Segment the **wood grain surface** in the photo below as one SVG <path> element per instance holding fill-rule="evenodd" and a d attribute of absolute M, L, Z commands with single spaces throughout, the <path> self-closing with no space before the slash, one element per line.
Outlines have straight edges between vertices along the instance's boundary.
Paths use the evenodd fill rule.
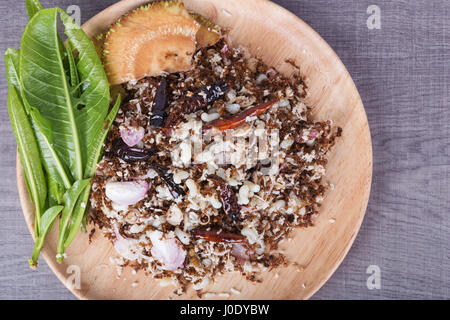
<path fill-rule="evenodd" d="M 368 7 L 373 1 L 275 1 L 296 14 L 313 27 L 336 51 L 350 72 L 362 97 L 370 123 L 374 152 L 374 172 L 371 197 L 365 221 L 355 243 L 344 262 L 330 280 L 313 298 L 321 299 L 334 298 L 344 299 L 401 298 L 450 298 L 450 226 L 449 209 L 450 163 L 448 143 L 450 110 L 449 86 L 450 80 L 450 23 L 448 19 L 450 8 L 449 1 L 375 1 L 381 8 L 381 30 L 369 30 L 366 25 Z M 0 175 L 4 177 L 0 189 L 1 200 L 0 231 L 0 298 L 17 298 L 21 299 L 40 298 L 69 299 L 74 298 L 43 263 L 37 271 L 28 270 L 26 261 L 32 249 L 32 242 L 21 215 L 15 184 L 15 146 L 5 108 L 1 108 L 0 113 L 3 155 L 0 160 Z M 19 2 L 6 0 L 0 4 L 4 29 L 0 41 L 1 48 L 18 47 L 20 35 L 26 22 L 24 6 Z M 75 4 L 80 6 L 83 22 L 115 1 L 81 1 L 71 0 L 56 3 L 63 8 Z M 369 290 L 366 284 L 367 277 L 366 270 L 369 265 L 378 265 L 381 271 L 381 289 Z M 1 59 L 1 103 L 5 106 L 7 92 L 4 77 L 4 65 Z M 41 1 L 47 6 L 54 6 L 56 1 Z"/>

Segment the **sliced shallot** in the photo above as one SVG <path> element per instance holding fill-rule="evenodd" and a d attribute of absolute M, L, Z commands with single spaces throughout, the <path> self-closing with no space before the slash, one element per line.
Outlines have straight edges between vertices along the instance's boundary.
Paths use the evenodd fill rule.
<path fill-rule="evenodd" d="M 232 248 L 231 255 L 234 256 L 239 264 L 243 264 L 250 259 L 250 255 L 254 253 L 253 252 L 248 246 L 248 245 L 240 243 L 235 243 Z"/>
<path fill-rule="evenodd" d="M 271 68 L 266 71 L 266 75 L 269 77 L 271 77 L 277 74 L 277 71 L 275 69 Z"/>
<path fill-rule="evenodd" d="M 114 242 L 114 247 L 117 252 L 124 258 L 128 259 L 129 260 L 136 260 L 139 256 L 140 255 L 136 253 L 131 250 L 136 247 L 137 243 L 137 240 L 133 239 L 129 239 L 122 236 L 119 231 L 117 227 L 118 226 L 114 226 L 114 233 L 116 237 L 116 239 Z"/>
<path fill-rule="evenodd" d="M 226 43 L 221 50 L 222 53 L 225 54 L 228 52 L 228 47 Z"/>
<path fill-rule="evenodd" d="M 120 128 L 120 132 L 122 140 L 130 147 L 132 147 L 138 144 L 143 138 L 145 134 L 145 129 L 142 127 L 126 126 L 121 126 Z"/>
<path fill-rule="evenodd" d="M 138 181 L 118 182 L 108 182 L 105 187 L 105 192 L 107 197 L 112 201 L 120 205 L 132 205 L 144 199 L 147 193 L 149 187 L 147 182 L 143 180 Z"/>
<path fill-rule="evenodd" d="M 150 236 L 151 241 L 153 245 L 151 251 L 152 256 L 157 260 L 162 263 L 164 268 L 170 271 L 175 271 L 180 268 L 183 268 L 184 261 L 186 257 L 186 252 L 180 242 L 175 238 L 164 238 L 162 232 L 158 231 L 153 231 Z"/>

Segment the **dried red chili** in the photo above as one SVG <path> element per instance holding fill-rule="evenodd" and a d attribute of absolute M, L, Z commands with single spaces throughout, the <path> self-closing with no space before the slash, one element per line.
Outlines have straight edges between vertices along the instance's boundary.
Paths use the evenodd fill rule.
<path fill-rule="evenodd" d="M 196 239 L 200 239 L 209 241 L 213 242 L 232 243 L 246 243 L 246 238 L 242 235 L 224 231 L 220 229 L 208 228 L 196 228 L 191 231 L 191 235 Z"/>
<path fill-rule="evenodd" d="M 203 126 L 203 132 L 213 129 L 215 129 L 219 131 L 223 131 L 235 128 L 245 123 L 247 118 L 250 117 L 257 116 L 265 112 L 271 108 L 277 101 L 271 101 L 269 102 L 263 103 L 253 107 L 247 109 L 226 119 L 218 119 L 210 122 Z"/>
<path fill-rule="evenodd" d="M 232 221 L 236 221 L 240 216 L 240 206 L 238 205 L 238 201 L 236 195 L 234 191 L 230 186 L 226 184 L 225 180 L 220 177 L 216 175 L 207 175 L 208 179 L 214 183 L 215 185 L 219 187 L 219 194 L 223 209 L 225 213 Z"/>

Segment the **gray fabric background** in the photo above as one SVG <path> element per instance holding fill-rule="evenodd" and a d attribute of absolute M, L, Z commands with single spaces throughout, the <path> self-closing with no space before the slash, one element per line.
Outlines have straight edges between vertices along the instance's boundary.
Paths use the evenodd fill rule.
<path fill-rule="evenodd" d="M 315 29 L 334 49 L 346 65 L 360 92 L 369 120 L 373 141 L 374 161 L 373 184 L 367 214 L 358 237 L 345 260 L 329 281 L 313 298 L 318 299 L 450 299 L 450 146 L 449 142 L 450 124 L 450 0 L 275 0 L 279 4 L 298 15 Z M 15 167 L 15 145 L 7 114 L 6 103 L 7 89 L 4 72 L 4 59 L 0 58 L 0 142 L 1 146 L 0 173 L 0 299 L 75 299 L 43 262 L 36 272 L 28 269 L 27 260 L 32 250 L 32 241 L 23 219 L 16 190 Z M 2 28 L 0 39 L 0 52 L 8 47 L 18 47 L 20 36 L 26 23 L 24 0 L 0 0 L 0 24 Z M 57 6 L 65 9 L 70 5 L 80 5 L 82 22 L 116 1 L 110 0 L 43 0 L 44 7 Z M 368 290 L 366 283 L 367 277 L 366 271 L 369 265 L 379 265 L 381 272 L 381 289 Z M 369 5 L 378 5 L 381 9 L 381 30 L 369 30 L 366 24 L 368 16 L 366 12 Z"/>

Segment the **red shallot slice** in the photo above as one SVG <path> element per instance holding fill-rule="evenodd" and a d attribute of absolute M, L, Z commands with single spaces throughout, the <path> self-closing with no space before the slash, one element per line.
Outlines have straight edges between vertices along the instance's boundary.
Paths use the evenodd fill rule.
<path fill-rule="evenodd" d="M 252 255 L 253 251 L 251 250 L 247 244 L 241 243 L 234 243 L 232 248 L 231 255 L 234 256 L 239 264 L 243 264 L 250 259 L 250 255 Z"/>
<path fill-rule="evenodd" d="M 221 50 L 222 53 L 225 54 L 228 52 L 228 47 L 226 43 Z"/>
<path fill-rule="evenodd" d="M 266 74 L 269 78 L 277 74 L 277 71 L 273 68 L 271 68 L 267 70 L 266 73 Z"/>
<path fill-rule="evenodd" d="M 309 136 L 307 136 L 311 139 L 314 139 L 318 137 L 319 135 L 319 131 L 315 129 L 312 129 L 310 132 Z"/>
<path fill-rule="evenodd" d="M 120 132 L 122 140 L 130 147 L 132 147 L 138 144 L 143 138 L 145 134 L 145 129 L 142 127 L 126 126 L 128 127 L 122 126 L 120 128 Z"/>
<path fill-rule="evenodd" d="M 118 182 L 108 182 L 105 186 L 105 193 L 108 198 L 112 201 L 120 205 L 132 205 L 144 199 L 147 193 L 149 187 L 147 182 L 143 180 L 138 181 Z"/>
<path fill-rule="evenodd" d="M 138 242 L 137 240 L 133 239 L 126 238 L 121 235 L 117 227 L 118 226 L 114 226 L 114 233 L 116 237 L 116 239 L 114 242 L 114 247 L 117 252 L 124 258 L 128 259 L 129 260 L 136 260 L 139 256 L 140 255 L 132 251 L 133 247 L 135 249 Z"/>
<path fill-rule="evenodd" d="M 162 263 L 164 268 L 170 271 L 175 271 L 180 268 L 183 268 L 184 261 L 186 257 L 186 252 L 180 242 L 175 238 L 163 238 L 163 233 L 159 231 L 153 231 L 150 235 L 150 239 L 153 246 L 151 250 L 152 256 L 161 263 Z"/>

